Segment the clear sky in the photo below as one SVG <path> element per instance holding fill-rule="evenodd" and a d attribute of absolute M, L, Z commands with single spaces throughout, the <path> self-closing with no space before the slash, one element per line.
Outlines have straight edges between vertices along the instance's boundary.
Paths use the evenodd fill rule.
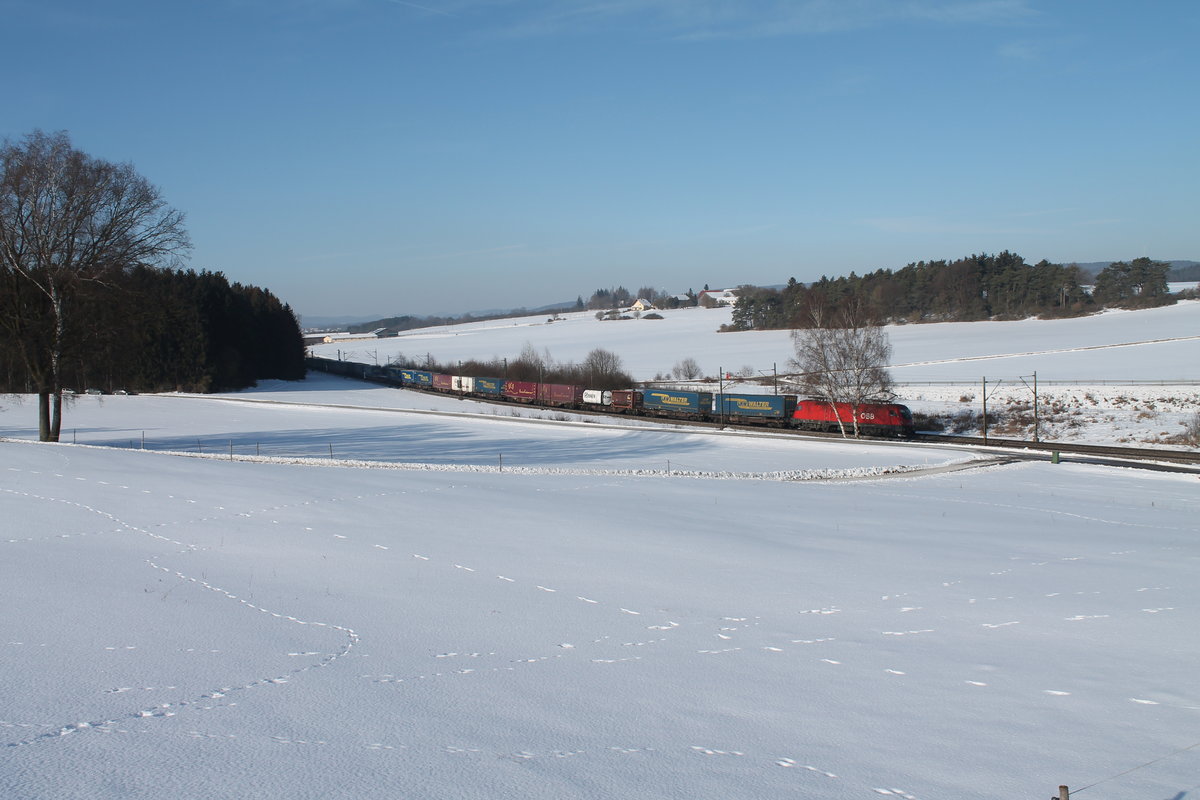
<path fill-rule="evenodd" d="M 0 0 L 5 31 L 0 136 L 16 138 L 34 129 L 68 131 L 77 147 L 102 159 L 131 162 L 184 213 L 195 245 L 190 266 L 269 288 L 304 315 L 385 315 L 541 305 L 619 284 L 680 290 L 745 283 L 771 284 L 1009 249 L 1031 260 L 1200 259 L 1200 4 L 1191 0 L 423 0 Z"/>

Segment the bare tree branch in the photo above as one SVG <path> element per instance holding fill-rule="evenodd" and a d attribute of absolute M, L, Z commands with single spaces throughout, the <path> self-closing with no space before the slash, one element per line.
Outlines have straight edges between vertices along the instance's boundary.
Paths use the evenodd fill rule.
<path fill-rule="evenodd" d="M 36 130 L 19 142 L 5 141 L 0 147 L 0 272 L 19 278 L 45 298 L 46 308 L 40 310 L 28 304 L 15 305 L 24 318 L 8 321 L 8 328 L 32 325 L 29 315 L 49 314 L 52 331 L 40 348 L 24 350 L 30 375 L 38 382 L 41 439 L 56 441 L 61 427 L 62 359 L 73 343 L 67 333 L 71 302 L 85 284 L 104 283 L 105 276 L 140 265 L 171 266 L 191 247 L 181 213 L 167 206 L 158 189 L 137 173 L 130 164 L 115 164 L 94 158 L 74 148 L 65 132 L 49 134 Z"/>
<path fill-rule="evenodd" d="M 799 374 L 801 390 L 810 396 L 823 399 L 829 403 L 843 436 L 847 434 L 842 414 L 838 413 L 837 404 L 844 403 L 850 407 L 854 437 L 859 437 L 859 408 L 868 401 L 891 398 L 893 385 L 888 367 L 891 355 L 891 347 L 886 333 L 881 326 L 865 322 L 855 307 L 851 306 L 834 315 L 830 315 L 818 306 L 809 314 L 811 327 L 793 330 L 792 337 L 795 354 L 788 365 Z"/>

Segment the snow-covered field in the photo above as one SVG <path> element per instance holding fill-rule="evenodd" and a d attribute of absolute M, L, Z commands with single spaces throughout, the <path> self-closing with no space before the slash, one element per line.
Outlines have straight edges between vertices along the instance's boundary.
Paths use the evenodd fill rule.
<path fill-rule="evenodd" d="M 0 793 L 7 797 L 350 797 L 493 798 L 1032 797 L 1065 783 L 1080 787 L 1166 755 L 1167 759 L 1092 788 L 1091 797 L 1180 797 L 1196 783 L 1199 751 L 1168 755 L 1194 743 L 1200 704 L 1193 673 L 1200 651 L 1196 477 L 1044 463 L 852 481 L 779 479 L 890 468 L 962 466 L 963 454 L 924 447 L 827 445 L 713 435 L 273 404 L 311 394 L 261 391 L 248 403 L 173 397 L 84 398 L 71 409 L 79 437 L 107 437 L 118 449 L 5 441 L 0 583 L 3 587 Z M 274 463 L 249 456 L 250 439 L 298 453 L 315 436 L 350 458 L 429 460 L 438 470 Z M 666 474 L 665 460 L 704 471 L 733 465 L 744 474 L 719 480 Z M 140 450 L 142 429 L 149 447 L 201 445 L 205 459 Z M 522 465 L 502 472 L 490 457 L 500 447 Z M 367 389 L 330 390 L 330 400 L 349 401 Z"/>
<path fill-rule="evenodd" d="M 1200 627 L 1200 472 L 1165 474 L 1071 462 L 999 464 L 965 449 L 893 443 L 860 444 L 664 427 L 492 406 L 320 376 L 227 396 L 80 396 L 67 407 L 62 445 L 37 445 L 33 403 L 0 397 L 0 675 L 0 797 L 27 798 L 637 798 L 663 799 L 1048 797 L 1063 783 L 1088 798 L 1186 800 L 1200 787 L 1200 689 L 1195 679 Z"/>
<path fill-rule="evenodd" d="M 798 445 L 791 436 L 780 434 L 736 435 L 608 417 L 578 417 L 559 412 L 465 401 L 414 391 L 403 391 L 316 373 L 306 381 L 292 384 L 274 382 L 255 391 L 223 396 L 79 396 L 66 411 L 63 442 L 113 447 L 228 456 L 400 463 L 426 466 L 537 471 L 585 471 L 593 473 L 684 472 L 717 477 L 731 472 L 767 476 L 801 470 L 839 470 L 839 474 L 913 464 L 924 467 L 967 458 L 962 452 L 906 448 L 880 441 L 867 448 L 847 443 Z M 0 436 L 36 440 L 34 398 L 0 415 Z"/>
<path fill-rule="evenodd" d="M 1045 410 L 1041 438 L 1063 441 L 1105 443 L 1173 443 L 1200 408 L 1200 301 L 1184 301 L 1174 306 L 1142 311 L 1112 311 L 1079 319 L 888 326 L 893 349 L 892 374 L 898 385 L 899 399 L 917 411 L 929 413 L 982 412 L 983 381 L 987 379 L 989 410 L 1032 403 L 1032 377 L 1038 374 L 1039 406 Z M 562 363 L 578 362 L 597 346 L 616 352 L 638 381 L 666 374 L 683 358 L 693 357 L 710 377 L 722 372 L 766 376 L 785 371 L 793 348 L 787 331 L 717 333 L 719 326 L 730 321 L 730 308 L 664 311 L 662 320 L 597 321 L 592 313 L 576 313 L 549 324 L 545 316 L 425 329 L 391 339 L 350 341 L 315 346 L 314 355 L 383 364 L 397 354 L 422 358 L 427 354 L 446 364 L 469 358 L 515 358 L 527 342 Z"/>

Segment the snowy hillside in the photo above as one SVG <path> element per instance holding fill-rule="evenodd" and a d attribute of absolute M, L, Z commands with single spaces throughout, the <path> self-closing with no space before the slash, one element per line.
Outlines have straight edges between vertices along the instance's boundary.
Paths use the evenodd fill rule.
<path fill-rule="evenodd" d="M 1065 441 L 1184 444 L 1178 439 L 1200 407 L 1200 301 L 1184 301 L 1175 306 L 1141 311 L 1111 311 L 1080 319 L 904 325 L 887 328 L 893 347 L 892 369 L 900 400 L 919 412 L 953 414 L 982 412 L 983 379 L 987 378 L 990 410 L 1032 404 L 1032 375 L 1038 373 L 1039 405 L 1044 409 L 1042 439 Z M 398 354 L 421 359 L 427 354 L 446 364 L 470 358 L 515 358 L 527 343 L 560 362 L 578 362 L 593 348 L 600 347 L 616 352 L 638 381 L 668 373 L 682 358 L 694 358 L 709 377 L 723 372 L 768 376 L 785 371 L 793 349 L 787 331 L 717 333 L 719 326 L 730 321 L 730 308 L 665 311 L 662 320 L 597 321 L 592 313 L 572 314 L 550 324 L 545 317 L 484 322 L 421 330 L 390 339 L 349 341 L 313 347 L 314 355 L 381 364 Z"/>
<path fill-rule="evenodd" d="M 1185 797 L 1200 770 L 1194 665 L 1200 656 L 1196 475 L 1165 475 L 1068 463 L 983 466 L 963 451 L 896 445 L 861 446 L 447 413 L 460 402 L 330 380 L 234 398 L 84 397 L 68 411 L 74 437 L 121 448 L 32 444 L 32 408 L 5 406 L 3 454 L 0 543 L 1 626 L 0 796 L 24 798 L 615 798 L 673 799 L 1039 797 L 1066 783 L 1094 798 Z M 394 409 L 430 403 L 425 413 Z"/>

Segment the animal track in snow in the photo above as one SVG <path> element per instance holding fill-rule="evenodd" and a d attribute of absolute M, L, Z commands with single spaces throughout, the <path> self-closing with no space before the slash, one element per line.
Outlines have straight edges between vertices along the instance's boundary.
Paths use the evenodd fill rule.
<path fill-rule="evenodd" d="M 778 766 L 788 768 L 798 768 L 819 774 L 831 779 L 839 778 L 836 774 L 823 770 L 811 765 L 805 765 L 799 764 L 796 760 L 789 758 L 780 758 L 774 762 Z"/>
<path fill-rule="evenodd" d="M 703 747 L 694 745 L 690 747 L 692 750 L 707 756 L 735 756 L 740 757 L 745 755 L 745 753 L 741 751 L 728 751 Z"/>

